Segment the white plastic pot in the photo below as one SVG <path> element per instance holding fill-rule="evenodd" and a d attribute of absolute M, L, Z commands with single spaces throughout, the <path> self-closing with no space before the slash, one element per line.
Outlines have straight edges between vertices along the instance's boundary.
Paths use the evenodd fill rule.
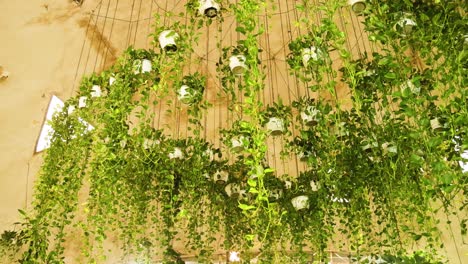
<path fill-rule="evenodd" d="M 283 191 L 280 189 L 274 189 L 270 191 L 269 196 L 269 200 L 271 201 L 275 201 L 279 199 L 283 196 Z"/>
<path fill-rule="evenodd" d="M 228 196 L 233 198 L 238 197 L 241 191 L 241 188 L 239 184 L 234 183 L 230 183 L 225 186 L 225 191 Z"/>
<path fill-rule="evenodd" d="M 221 170 L 217 170 L 213 175 L 213 181 L 217 183 L 218 184 L 224 184 L 228 181 L 229 177 L 229 176 L 228 172 Z"/>
<path fill-rule="evenodd" d="M 81 108 L 82 108 L 86 107 L 87 101 L 87 97 L 85 96 L 81 96 L 79 99 L 78 107 Z"/>
<path fill-rule="evenodd" d="M 101 91 L 101 87 L 98 85 L 93 85 L 91 91 L 91 97 L 100 97 L 102 93 Z"/>
<path fill-rule="evenodd" d="M 396 25 L 396 29 L 402 36 L 406 36 L 410 34 L 412 32 L 413 28 L 417 26 L 417 24 L 412 18 L 412 14 L 410 13 L 404 13 L 403 17 L 398 21 Z"/>
<path fill-rule="evenodd" d="M 233 74 L 238 76 L 243 74 L 244 70 L 248 69 L 247 68 L 246 63 L 245 65 L 246 57 L 243 55 L 234 55 L 229 58 L 229 66 Z"/>
<path fill-rule="evenodd" d="M 307 106 L 307 108 L 303 111 L 300 112 L 300 114 L 301 118 L 304 123 L 305 124 L 309 126 L 313 126 L 317 124 L 318 122 L 318 114 L 321 112 L 314 106 Z"/>
<path fill-rule="evenodd" d="M 308 196 L 304 195 L 299 195 L 301 196 L 293 197 L 295 198 L 291 199 L 291 202 L 294 208 L 298 211 L 305 209 L 307 209 L 309 206 L 309 200 Z"/>
<path fill-rule="evenodd" d="M 385 155 L 392 154 L 397 154 L 398 150 L 397 147 L 394 142 L 386 142 L 381 145 L 381 146 Z"/>
<path fill-rule="evenodd" d="M 373 141 L 364 140 L 361 142 L 362 146 L 361 144 L 361 149 L 366 152 L 369 152 L 373 150 L 371 149 L 378 147 L 378 146 L 377 142 Z"/>
<path fill-rule="evenodd" d="M 143 59 L 142 62 L 141 73 L 144 73 L 151 72 L 152 68 L 152 64 L 150 60 L 146 59 Z"/>
<path fill-rule="evenodd" d="M 315 192 L 316 191 L 318 191 L 320 187 L 318 183 L 319 182 L 316 182 L 313 180 L 310 181 L 311 190 Z"/>
<path fill-rule="evenodd" d="M 212 0 L 199 0 L 199 13 L 208 17 L 212 18 L 216 16 L 220 9 L 220 5 L 216 2 Z"/>
<path fill-rule="evenodd" d="M 411 80 L 407 80 L 406 82 L 400 85 L 400 89 L 403 93 L 406 89 L 408 89 L 412 92 L 410 93 L 416 94 L 416 95 L 420 93 L 421 87 L 415 85 Z"/>
<path fill-rule="evenodd" d="M 289 190 L 290 189 L 292 188 L 292 182 L 290 181 L 285 181 L 285 188 Z"/>
<path fill-rule="evenodd" d="M 69 105 L 67 111 L 68 115 L 71 115 L 75 110 L 76 109 L 74 105 Z"/>
<path fill-rule="evenodd" d="M 178 93 L 178 100 L 179 100 L 184 103 L 188 103 L 192 95 L 190 92 L 190 87 L 186 85 L 183 85 L 179 88 Z"/>
<path fill-rule="evenodd" d="M 209 161 L 213 161 L 215 156 L 214 157 L 214 153 L 213 150 L 209 149 L 208 149 L 204 152 L 204 156 L 207 157 L 208 157 Z"/>
<path fill-rule="evenodd" d="M 463 36 L 464 40 L 464 45 L 467 46 L 468 46 L 468 34 L 466 34 Z"/>
<path fill-rule="evenodd" d="M 354 12 L 359 14 L 359 13 L 363 12 L 366 8 L 366 1 L 364 0 L 348 0 L 348 3 L 351 7 Z"/>
<path fill-rule="evenodd" d="M 432 129 L 438 131 L 438 130 L 442 130 L 443 128 L 443 127 L 440 122 L 438 118 L 434 118 L 430 120 L 430 124 Z"/>
<path fill-rule="evenodd" d="M 244 148 L 242 141 L 246 139 L 244 138 L 246 137 L 240 136 L 236 137 L 231 138 L 231 150 L 235 152 L 239 152 L 243 150 Z"/>
<path fill-rule="evenodd" d="M 112 76 L 109 78 L 109 85 L 112 85 L 116 80 L 116 78 Z"/>
<path fill-rule="evenodd" d="M 266 125 L 267 130 L 270 131 L 271 135 L 276 136 L 283 134 L 285 128 L 284 127 L 284 122 L 282 119 L 274 117 L 271 117 Z"/>
<path fill-rule="evenodd" d="M 302 51 L 303 65 L 306 67 L 311 59 L 314 61 L 318 61 L 322 56 L 322 51 L 314 46 L 309 47 L 311 48 L 304 48 Z"/>
<path fill-rule="evenodd" d="M 143 144 L 143 148 L 145 149 L 149 149 L 155 146 L 155 145 L 159 145 L 160 144 L 159 140 L 156 140 L 156 141 L 152 139 L 145 138 Z"/>
<path fill-rule="evenodd" d="M 463 174 L 464 173 L 468 172 L 468 150 L 465 150 L 461 155 L 462 160 L 459 161 L 459 165 L 462 169 Z"/>
<path fill-rule="evenodd" d="M 173 152 L 169 153 L 169 158 L 172 159 L 182 159 L 184 156 L 182 150 L 180 148 L 176 147 Z"/>
<path fill-rule="evenodd" d="M 297 156 L 301 162 L 305 162 L 308 161 L 308 157 L 310 156 L 306 151 L 302 151 L 298 153 Z"/>
<path fill-rule="evenodd" d="M 334 135 L 338 138 L 340 138 L 344 137 L 348 135 L 348 132 L 346 128 L 346 124 L 345 122 L 341 122 L 332 126 L 332 131 Z"/>
<path fill-rule="evenodd" d="M 176 41 L 179 37 L 179 35 L 175 32 L 172 30 L 166 30 L 162 32 L 161 32 L 159 36 L 159 42 L 162 49 L 166 51 L 176 51 L 177 49 Z"/>

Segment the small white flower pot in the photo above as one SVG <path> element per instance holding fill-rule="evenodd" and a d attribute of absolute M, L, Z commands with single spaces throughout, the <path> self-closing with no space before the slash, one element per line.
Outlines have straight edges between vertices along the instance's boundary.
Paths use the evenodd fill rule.
<path fill-rule="evenodd" d="M 349 200 L 345 198 L 342 198 L 336 197 L 332 194 L 331 198 L 330 199 L 334 202 L 345 203 L 349 203 Z"/>
<path fill-rule="evenodd" d="M 218 170 L 213 174 L 213 181 L 217 183 L 218 184 L 224 184 L 228 181 L 229 177 L 228 171 Z"/>
<path fill-rule="evenodd" d="M 246 57 L 243 55 L 234 55 L 229 58 L 229 66 L 233 74 L 237 76 L 242 75 L 243 73 L 247 68 L 246 63 L 245 65 Z"/>
<path fill-rule="evenodd" d="M 179 35 L 175 32 L 172 30 L 166 30 L 162 32 L 161 32 L 159 36 L 159 42 L 162 49 L 169 52 L 178 50 L 177 49 L 176 40 L 178 39 Z"/>
<path fill-rule="evenodd" d="M 239 137 L 235 137 L 231 138 L 231 150 L 234 152 L 239 152 L 243 150 L 244 149 L 243 142 L 245 139 L 245 137 L 241 136 L 237 136 Z"/>
<path fill-rule="evenodd" d="M 231 197 L 235 198 L 239 196 L 241 192 L 241 188 L 239 184 L 234 183 L 230 183 L 225 186 L 225 191 L 228 196 Z"/>
<path fill-rule="evenodd" d="M 438 131 L 443 130 L 443 127 L 439 120 L 439 118 L 434 118 L 430 120 L 430 124 L 432 129 Z"/>
<path fill-rule="evenodd" d="M 304 195 L 302 195 L 300 196 L 294 197 L 291 201 L 292 204 L 294 208 L 298 211 L 306 209 L 309 207 L 309 200 L 308 196 Z"/>
<path fill-rule="evenodd" d="M 385 155 L 392 154 L 397 154 L 398 150 L 398 149 L 395 143 L 393 142 L 386 142 L 381 145 L 381 146 Z"/>
<path fill-rule="evenodd" d="M 285 128 L 284 127 L 284 122 L 282 119 L 274 117 L 271 117 L 266 125 L 267 130 L 270 131 L 271 135 L 276 136 L 283 134 Z"/>
<path fill-rule="evenodd" d="M 278 200 L 282 197 L 283 197 L 283 191 L 280 189 L 275 189 L 271 190 L 268 197 L 270 202 Z"/>
<path fill-rule="evenodd" d="M 316 182 L 313 180 L 310 181 L 311 190 L 315 192 L 319 190 L 320 186 L 319 186 L 318 182 Z"/>
<path fill-rule="evenodd" d="M 298 153 L 297 156 L 301 162 L 307 162 L 310 155 L 310 154 L 305 151 L 302 151 Z"/>
<path fill-rule="evenodd" d="M 150 60 L 146 59 L 143 59 L 142 62 L 141 73 L 146 73 L 151 72 L 152 68 L 152 64 Z"/>
<path fill-rule="evenodd" d="M 468 150 L 465 150 L 461 155 L 462 160 L 459 161 L 459 166 L 461 167 L 462 171 L 462 173 L 464 173 L 468 172 Z"/>
<path fill-rule="evenodd" d="M 464 45 L 467 46 L 468 46 L 468 34 L 466 34 L 463 36 L 464 40 Z"/>
<path fill-rule="evenodd" d="M 169 153 L 169 158 L 172 159 L 182 159 L 184 156 L 182 150 L 180 148 L 176 147 L 177 148 L 174 148 L 173 152 Z"/>
<path fill-rule="evenodd" d="M 116 80 L 116 78 L 112 76 L 109 78 L 109 85 L 111 86 Z"/>
<path fill-rule="evenodd" d="M 332 126 L 332 133 L 339 139 L 344 137 L 348 135 L 348 132 L 346 128 L 346 124 L 345 122 L 341 122 Z"/>
<path fill-rule="evenodd" d="M 307 108 L 303 111 L 300 112 L 300 114 L 301 118 L 304 123 L 305 124 L 309 126 L 315 126 L 318 122 L 318 116 L 320 112 L 315 106 L 307 106 Z"/>
<path fill-rule="evenodd" d="M 213 150 L 209 149 L 208 149 L 204 152 L 204 156 L 208 158 L 209 161 L 213 161 L 215 157 Z"/>
<path fill-rule="evenodd" d="M 216 16 L 220 9 L 220 5 L 216 2 L 212 0 L 199 0 L 199 13 L 208 17 L 212 18 Z"/>
<path fill-rule="evenodd" d="M 150 149 L 154 147 L 154 146 L 159 144 L 161 142 L 157 141 L 151 139 L 145 138 L 143 144 L 143 148 L 147 150 L 148 149 Z"/>
<path fill-rule="evenodd" d="M 192 96 L 192 94 L 190 92 L 190 87 L 186 85 L 183 85 L 179 88 L 178 93 L 178 100 L 179 100 L 184 103 L 188 104 L 190 100 Z"/>
<path fill-rule="evenodd" d="M 318 61 L 322 56 L 322 51 L 314 46 L 309 47 L 311 48 L 304 48 L 302 51 L 302 56 L 303 66 L 307 67 L 308 63 L 311 59 L 314 61 Z"/>
<path fill-rule="evenodd" d="M 99 85 L 93 85 L 91 91 L 91 97 L 100 97 L 102 95 L 101 88 Z"/>
<path fill-rule="evenodd" d="M 412 18 L 412 14 L 410 13 L 404 13 L 403 17 L 397 22 L 396 26 L 395 26 L 397 31 L 403 36 L 406 36 L 410 34 L 413 30 L 413 28 L 417 26 L 417 24 Z"/>
<path fill-rule="evenodd" d="M 75 111 L 76 107 L 73 105 L 69 105 L 67 111 L 68 115 L 70 115 Z"/>
<path fill-rule="evenodd" d="M 348 0 L 348 3 L 351 7 L 354 12 L 358 14 L 363 12 L 366 8 L 366 1 L 364 0 Z"/>
<path fill-rule="evenodd" d="M 87 97 L 85 96 L 81 96 L 79 99 L 78 107 L 81 108 L 82 108 L 86 107 L 87 101 Z"/>
<path fill-rule="evenodd" d="M 127 144 L 127 140 L 125 139 L 124 139 L 119 142 L 121 147 L 121 148 L 125 148 Z"/>
<path fill-rule="evenodd" d="M 400 89 L 403 93 L 406 89 L 408 89 L 412 92 L 410 93 L 416 94 L 416 95 L 420 93 L 421 87 L 416 86 L 411 80 L 407 80 L 406 82 L 400 85 Z"/>
<path fill-rule="evenodd" d="M 290 189 L 292 188 L 292 182 L 290 181 L 285 181 L 285 188 L 289 190 Z"/>
<path fill-rule="evenodd" d="M 361 143 L 361 149 L 366 152 L 371 152 L 373 148 L 377 148 L 378 146 L 377 142 L 373 141 L 371 141 L 364 139 Z"/>

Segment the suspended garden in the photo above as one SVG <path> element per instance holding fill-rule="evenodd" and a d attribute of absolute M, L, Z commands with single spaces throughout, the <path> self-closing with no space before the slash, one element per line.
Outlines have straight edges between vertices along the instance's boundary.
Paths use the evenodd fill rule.
<path fill-rule="evenodd" d="M 23 219 L 16 229 L 1 234 L 0 253 L 11 256 L 12 263 L 79 263 L 65 258 L 71 247 L 81 252 L 81 263 L 104 263 L 110 255 L 107 243 L 117 244 L 122 257 L 130 256 L 139 263 L 183 263 L 187 255 L 201 263 L 213 263 L 220 252 L 238 252 L 243 263 L 328 263 L 330 247 L 343 251 L 355 263 L 446 263 L 441 225 L 453 226 L 465 242 L 467 232 L 468 176 L 468 4 L 461 0 L 444 1 L 430 0 L 378 1 L 374 0 L 289 1 L 281 7 L 281 2 L 248 0 L 232 1 L 188 0 L 180 13 L 167 12 L 153 16 L 150 38 L 153 46 L 145 49 L 129 46 L 111 66 L 83 78 L 77 90 L 52 121 L 53 132 L 36 185 L 32 210 L 20 211 Z M 282 32 L 294 32 L 280 48 L 268 43 L 268 36 L 274 33 L 269 18 L 295 12 L 302 15 L 286 18 L 293 27 Z M 206 46 L 216 51 L 210 58 L 194 56 L 197 48 Z M 228 45 L 218 37 L 228 31 L 237 37 Z M 218 32 L 215 37 L 202 35 L 207 26 Z M 215 71 L 198 71 L 197 62 Z M 284 76 L 274 67 L 282 61 Z M 353 36 L 354 27 L 361 27 L 362 33 Z M 234 21 L 229 29 L 221 25 L 226 21 Z M 363 47 L 357 51 L 351 39 Z M 280 75 L 286 84 L 277 81 Z"/>

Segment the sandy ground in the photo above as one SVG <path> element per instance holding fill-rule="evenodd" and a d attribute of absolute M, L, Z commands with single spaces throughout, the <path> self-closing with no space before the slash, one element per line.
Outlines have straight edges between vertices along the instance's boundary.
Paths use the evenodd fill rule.
<path fill-rule="evenodd" d="M 51 95 L 56 95 L 64 101 L 73 94 L 73 88 L 82 73 L 77 71 L 77 67 L 84 65 L 79 61 L 83 42 L 91 36 L 86 27 L 90 12 L 100 0 L 86 0 L 82 8 L 78 7 L 70 0 L 28 0 L 0 1 L 2 13 L 0 17 L 0 66 L 10 73 L 8 78 L 0 81 L 0 146 L 1 150 L 0 157 L 0 234 L 3 230 L 13 228 L 13 223 L 19 220 L 18 209 L 26 209 L 30 203 L 34 183 L 42 161 L 42 154 L 34 154 L 34 149 Z M 461 258 L 468 263 L 467 249 L 466 245 L 455 244 L 447 233 L 448 255 L 454 258 L 452 263 L 459 263 L 456 248 L 460 249 Z M 111 42 L 101 38 L 103 44 L 110 50 L 111 59 L 101 65 L 112 63 L 112 59 L 126 44 L 124 37 Z M 127 25 L 123 23 L 114 28 L 127 29 Z M 98 53 L 101 45 L 91 47 Z M 147 46 L 144 38 L 139 46 Z"/>

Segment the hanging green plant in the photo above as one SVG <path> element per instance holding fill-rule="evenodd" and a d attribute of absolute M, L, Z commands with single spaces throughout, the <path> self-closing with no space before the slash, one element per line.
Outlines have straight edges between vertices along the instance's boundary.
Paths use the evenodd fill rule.
<path fill-rule="evenodd" d="M 272 136 L 277 136 L 285 134 L 290 134 L 289 128 L 291 121 L 292 116 L 291 107 L 285 105 L 280 101 L 274 103 L 266 108 L 264 112 L 261 113 L 261 122 Z"/>

